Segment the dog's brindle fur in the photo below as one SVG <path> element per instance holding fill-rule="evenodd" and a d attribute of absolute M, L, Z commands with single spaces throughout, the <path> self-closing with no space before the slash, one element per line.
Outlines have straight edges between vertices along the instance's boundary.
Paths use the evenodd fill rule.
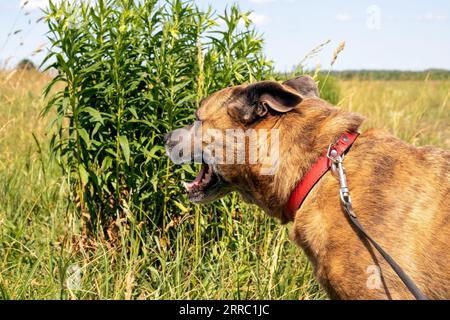
<path fill-rule="evenodd" d="M 361 223 L 375 240 L 389 253 L 429 299 L 450 299 L 450 254 L 448 247 L 450 236 L 450 203 L 449 199 L 450 181 L 450 152 L 429 146 L 417 148 L 379 130 L 368 130 L 360 135 L 351 148 L 344 161 L 354 209 Z M 333 107 L 318 97 L 316 84 L 309 77 L 300 77 L 281 84 L 273 81 L 267 81 L 223 89 L 204 100 L 196 115 L 203 125 L 203 129 L 214 128 L 223 130 L 233 128 L 280 129 L 280 154 L 278 168 L 274 176 L 259 175 L 260 166 L 247 164 L 216 165 L 213 170 L 222 178 L 225 190 L 239 191 L 247 201 L 258 205 L 268 213 L 286 223 L 288 218 L 283 214 L 283 208 L 295 186 L 326 148 L 342 133 L 358 130 L 363 120 L 362 116 Z M 413 298 L 405 286 L 380 255 L 351 226 L 340 205 L 338 180 L 329 171 L 317 183 L 296 213 L 290 236 L 304 251 L 312 263 L 316 277 L 331 299 L 409 299 Z M 373 271 L 369 266 L 379 266 L 381 271 L 381 287 L 373 289 L 368 285 Z"/>

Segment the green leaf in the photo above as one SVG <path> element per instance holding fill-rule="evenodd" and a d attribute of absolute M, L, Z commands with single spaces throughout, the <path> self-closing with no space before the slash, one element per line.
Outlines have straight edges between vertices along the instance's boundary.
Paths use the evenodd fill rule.
<path fill-rule="evenodd" d="M 85 142 L 88 148 L 89 148 L 91 142 L 88 134 L 86 130 L 87 129 L 82 128 L 78 128 L 77 130 L 78 134 Z"/>
<path fill-rule="evenodd" d="M 79 163 L 78 170 L 82 185 L 84 187 L 86 186 L 89 180 L 89 175 L 87 171 L 84 166 L 85 165 L 80 164 Z"/>
<path fill-rule="evenodd" d="M 190 164 L 185 164 L 183 165 L 182 166 L 183 170 L 191 174 L 195 175 L 195 173 Z"/>
<path fill-rule="evenodd" d="M 186 213 L 190 210 L 187 208 L 181 203 L 175 200 L 173 200 L 174 204 L 180 209 L 182 213 Z"/>
<path fill-rule="evenodd" d="M 104 120 L 99 111 L 91 107 L 87 107 L 83 109 L 83 112 L 85 112 L 89 113 L 91 117 L 95 122 L 99 122 L 103 124 L 104 124 Z"/>
<path fill-rule="evenodd" d="M 106 156 L 103 161 L 101 167 L 101 169 L 104 171 L 108 171 L 112 166 L 112 162 L 113 164 L 112 158 L 108 156 Z"/>
<path fill-rule="evenodd" d="M 134 117 L 134 118 L 138 119 L 139 118 L 135 108 L 133 107 L 132 107 L 128 109 L 132 114 Z"/>
<path fill-rule="evenodd" d="M 130 151 L 129 144 L 128 140 L 126 136 L 121 135 L 120 137 L 119 135 L 119 142 L 124 156 L 127 164 L 128 166 L 130 163 Z"/>
<path fill-rule="evenodd" d="M 164 153 L 165 152 L 165 148 L 157 145 L 158 146 L 153 146 L 151 150 L 148 152 L 147 157 L 150 158 L 154 158 L 158 159 L 160 157 L 155 155 L 158 152 Z"/>

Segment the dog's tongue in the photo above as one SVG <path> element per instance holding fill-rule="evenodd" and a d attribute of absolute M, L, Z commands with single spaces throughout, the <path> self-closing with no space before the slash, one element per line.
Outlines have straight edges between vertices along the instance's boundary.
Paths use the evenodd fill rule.
<path fill-rule="evenodd" d="M 184 186 L 187 191 L 189 191 L 195 186 L 200 184 L 202 179 L 205 175 L 206 171 L 208 167 L 206 164 L 202 164 L 202 165 L 201 169 L 199 173 L 196 177 L 194 181 L 190 182 L 184 182 Z"/>

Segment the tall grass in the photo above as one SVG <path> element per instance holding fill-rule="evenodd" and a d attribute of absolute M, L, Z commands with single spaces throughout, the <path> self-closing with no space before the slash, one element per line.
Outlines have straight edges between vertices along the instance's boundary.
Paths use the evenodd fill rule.
<path fill-rule="evenodd" d="M 341 88 L 345 93 L 338 105 L 346 109 L 364 114 L 368 118 L 364 124 L 363 129 L 371 127 L 382 128 L 390 132 L 396 136 L 415 145 L 433 144 L 445 148 L 450 148 L 450 83 L 446 81 L 436 81 L 427 79 L 423 81 L 368 81 L 354 80 L 341 82 Z"/>

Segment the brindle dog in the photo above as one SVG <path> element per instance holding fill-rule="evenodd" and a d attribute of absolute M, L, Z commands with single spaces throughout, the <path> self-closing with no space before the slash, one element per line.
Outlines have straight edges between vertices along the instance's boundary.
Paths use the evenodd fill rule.
<path fill-rule="evenodd" d="M 346 155 L 344 161 L 354 209 L 361 223 L 372 237 L 390 254 L 429 299 L 450 299 L 450 251 L 448 247 L 450 239 L 450 152 L 430 146 L 414 147 L 382 131 L 371 129 L 361 134 Z M 199 175 L 193 182 L 185 184 L 190 200 L 197 203 L 212 201 L 232 191 L 239 191 L 247 202 L 256 204 L 270 215 L 279 218 L 284 224 L 288 220 L 282 210 L 296 185 L 329 145 L 342 133 L 357 131 L 364 119 L 361 115 L 339 109 L 320 99 L 315 82 L 310 77 L 299 77 L 282 83 L 266 81 L 222 89 L 204 100 L 196 113 L 197 120 L 201 122 L 203 132 L 208 129 L 217 129 L 224 132 L 228 129 L 279 129 L 279 155 L 273 175 L 261 174 L 261 164 L 248 162 L 240 163 L 217 163 L 204 164 Z M 291 237 L 304 251 L 312 263 L 317 279 L 332 299 L 409 299 L 413 298 L 405 286 L 384 260 L 350 224 L 340 204 L 338 181 L 329 170 L 313 188 L 295 214 Z M 170 156 L 177 142 L 173 132 L 165 136 L 166 148 Z M 195 135 L 195 126 L 185 128 L 184 135 Z M 248 153 L 247 146 L 238 143 L 237 148 L 247 148 L 243 152 Z M 202 147 L 206 153 L 205 142 L 201 142 Z M 373 284 L 373 276 L 378 277 Z"/>

